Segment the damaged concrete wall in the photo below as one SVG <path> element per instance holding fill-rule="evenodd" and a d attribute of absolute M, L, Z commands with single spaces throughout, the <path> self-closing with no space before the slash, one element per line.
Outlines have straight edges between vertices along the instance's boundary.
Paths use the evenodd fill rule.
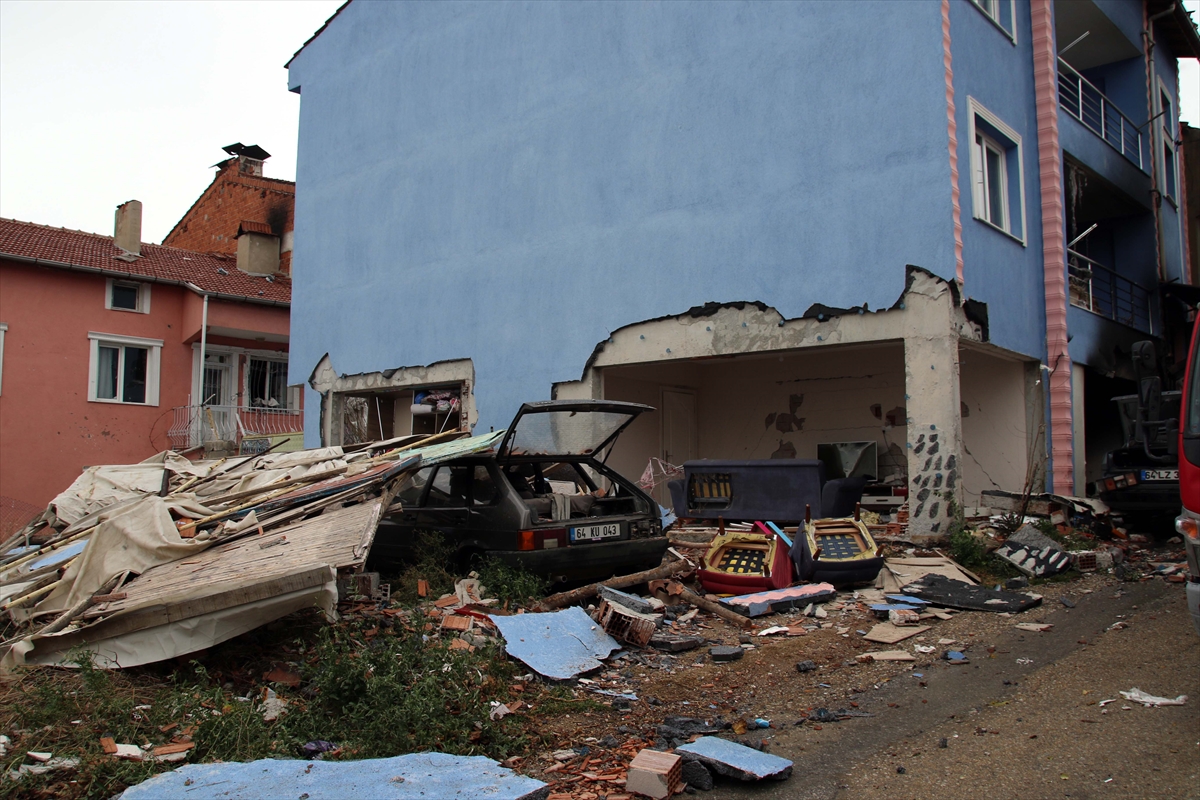
<path fill-rule="evenodd" d="M 405 390 L 453 387 L 461 389 L 460 427 L 471 431 L 477 420 L 474 396 L 475 374 L 472 359 L 458 359 L 421 366 L 400 367 L 350 375 L 339 374 L 334 368 L 332 360 L 327 353 L 318 363 L 309 377 L 308 386 L 318 394 L 319 444 L 324 445 L 342 444 L 342 421 L 347 397 L 375 394 L 393 394 L 398 398 L 411 400 L 410 392 Z M 412 417 L 401 408 L 396 408 L 394 419 L 396 423 Z M 409 431 L 403 431 L 395 435 L 404 435 Z M 306 423 L 306 442 L 309 436 Z"/>
<path fill-rule="evenodd" d="M 982 327 L 968 318 L 955 287 L 919 268 L 908 268 L 908 288 L 890 310 L 879 312 L 822 312 L 800 319 L 786 320 L 775 310 L 759 304 L 741 303 L 711 306 L 685 314 L 641 323 L 618 330 L 597 347 L 581 381 L 556 385 L 559 396 L 579 396 L 587 390 L 607 392 L 609 387 L 594 374 L 616 367 L 698 359 L 705 371 L 720 358 L 770 354 L 787 357 L 788 351 L 801 351 L 811 359 L 819 352 L 837 353 L 833 345 L 880 345 L 903 342 L 904 406 L 907 416 L 905 449 L 908 454 L 910 491 L 913 497 L 910 531 L 917 536 L 944 532 L 951 502 L 962 503 L 962 451 L 959 343 L 983 341 Z M 764 425 L 765 415 L 736 419 L 744 427 L 748 418 Z M 796 419 L 799 406 L 793 412 L 789 395 L 787 415 Z M 858 421 L 843 430 L 855 430 Z M 723 424 L 729 428 L 733 414 Z"/>

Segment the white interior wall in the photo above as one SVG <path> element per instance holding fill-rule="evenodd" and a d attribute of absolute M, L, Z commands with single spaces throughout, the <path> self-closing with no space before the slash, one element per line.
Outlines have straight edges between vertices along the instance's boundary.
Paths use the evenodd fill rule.
<path fill-rule="evenodd" d="M 607 399 L 644 403 L 659 408 L 663 388 L 691 389 L 697 393 L 697 425 L 699 457 L 714 459 L 767 459 L 782 448 L 794 447 L 796 458 L 815 458 L 817 443 L 840 441 L 877 441 L 882 467 L 889 443 L 903 449 L 907 434 L 904 426 L 905 384 L 903 345 L 897 342 L 872 345 L 835 347 L 821 350 L 732 357 L 682 362 L 612 367 L 604 370 L 604 394 Z M 644 413 L 621 437 L 608 463 L 623 474 L 635 478 L 642 474 L 650 457 L 662 457 L 661 413 Z M 887 413 L 899 409 L 899 427 L 885 431 Z M 880 418 L 872 412 L 877 404 Z"/>
<path fill-rule="evenodd" d="M 969 507 L 977 505 L 980 493 L 993 488 L 1017 493 L 1023 489 L 1027 473 L 1030 434 L 1027 411 L 1023 362 L 990 354 L 974 348 L 960 348 L 961 399 L 964 407 L 962 415 L 964 504 Z"/>

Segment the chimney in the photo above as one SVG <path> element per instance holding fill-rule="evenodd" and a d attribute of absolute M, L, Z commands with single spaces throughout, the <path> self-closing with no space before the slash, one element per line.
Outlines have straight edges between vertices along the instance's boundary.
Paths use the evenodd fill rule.
<path fill-rule="evenodd" d="M 237 234 L 237 268 L 245 273 L 259 275 L 273 275 L 279 271 L 280 259 L 280 237 L 271 232 L 270 227 L 265 224 L 251 221 L 243 221 L 239 226 Z"/>
<path fill-rule="evenodd" d="M 239 174 L 262 177 L 263 173 L 263 162 L 270 157 L 269 153 L 257 145 L 243 145 L 240 141 L 222 148 L 226 153 L 238 159 L 238 170 Z"/>
<path fill-rule="evenodd" d="M 137 200 L 130 200 L 116 207 L 115 218 L 114 245 L 129 253 L 135 255 L 140 255 L 141 241 L 142 203 Z"/>

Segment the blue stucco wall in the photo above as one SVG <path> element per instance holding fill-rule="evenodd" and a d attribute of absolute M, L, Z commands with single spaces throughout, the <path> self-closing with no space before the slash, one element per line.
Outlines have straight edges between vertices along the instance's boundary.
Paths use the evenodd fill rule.
<path fill-rule="evenodd" d="M 1046 356 L 1042 235 L 1035 96 L 1032 69 L 1031 21 L 1028 3 L 1017 3 L 1015 41 L 996 27 L 974 3 L 952 2 L 950 8 L 951 47 L 956 110 L 961 215 L 963 228 L 964 294 L 989 304 L 990 340 L 1001 347 L 1042 360 Z M 975 218 L 972 191 L 970 121 L 970 97 L 1014 130 L 1021 137 L 1024 186 L 1024 243 Z M 1017 215 L 1021 206 L 1018 182 L 1009 181 L 1010 208 Z"/>
<path fill-rule="evenodd" d="M 900 295 L 907 263 L 952 279 L 954 262 L 939 3 L 852 2 L 848 3 L 352 3 L 290 64 L 290 85 L 302 94 L 297 182 L 291 381 L 303 381 L 325 351 L 340 372 L 369 371 L 459 357 L 474 358 L 481 428 L 506 425 L 519 402 L 549 397 L 551 382 L 578 379 L 595 344 L 615 328 L 711 301 L 760 300 L 796 317 L 811 304 L 887 306 Z M 315 440 L 318 404 L 309 397 L 306 430 Z"/>

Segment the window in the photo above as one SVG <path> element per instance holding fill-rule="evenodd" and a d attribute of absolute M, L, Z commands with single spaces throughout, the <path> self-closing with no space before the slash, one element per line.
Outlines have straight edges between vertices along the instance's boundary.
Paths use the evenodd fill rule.
<path fill-rule="evenodd" d="M 1016 44 L 1015 9 L 1014 0 L 972 0 L 973 4 L 1002 32 Z"/>
<path fill-rule="evenodd" d="M 1015 131 L 969 97 L 971 149 L 970 153 L 973 211 L 974 217 L 1024 243 L 1024 191 L 1021 138 Z"/>
<path fill-rule="evenodd" d="M 1159 84 L 1160 117 L 1162 146 L 1161 159 L 1161 185 L 1160 190 L 1165 198 L 1176 204 L 1178 196 L 1177 181 L 1178 183 L 1175 132 L 1175 113 L 1172 99 L 1161 80 Z"/>
<path fill-rule="evenodd" d="M 154 405 L 158 405 L 159 367 L 162 341 L 98 333 L 89 333 L 91 351 L 88 401 Z"/>
<path fill-rule="evenodd" d="M 425 508 L 461 508 L 467 506 L 467 494 L 470 485 L 471 467 L 464 465 L 438 467 L 433 476 L 432 483 L 425 501 Z"/>
<path fill-rule="evenodd" d="M 247 373 L 247 393 L 252 407 L 288 408 L 289 398 L 287 383 L 287 362 L 250 357 Z"/>
<path fill-rule="evenodd" d="M 149 284 L 109 278 L 106 283 L 106 299 L 105 308 L 111 310 L 131 311 L 138 313 L 150 313 L 150 288 Z"/>

